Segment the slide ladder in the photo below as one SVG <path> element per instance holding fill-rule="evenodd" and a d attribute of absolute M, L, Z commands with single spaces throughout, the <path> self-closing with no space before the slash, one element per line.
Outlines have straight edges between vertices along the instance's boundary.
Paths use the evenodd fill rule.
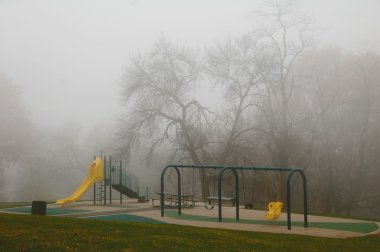
<path fill-rule="evenodd" d="M 104 200 L 104 194 L 106 189 L 105 186 L 105 182 L 106 181 L 102 180 L 98 182 L 97 181 L 95 185 L 96 189 L 95 201 L 100 202 L 98 203 L 102 204 Z"/>

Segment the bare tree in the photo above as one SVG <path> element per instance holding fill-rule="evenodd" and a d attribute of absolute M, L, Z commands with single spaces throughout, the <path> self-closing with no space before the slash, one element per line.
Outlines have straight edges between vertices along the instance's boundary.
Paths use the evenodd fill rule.
<path fill-rule="evenodd" d="M 302 92 L 303 88 L 302 76 L 296 72 L 296 63 L 302 56 L 307 48 L 311 47 L 313 40 L 313 32 L 310 19 L 299 15 L 296 10 L 297 3 L 293 1 L 275 1 L 267 1 L 266 9 L 253 14 L 254 25 L 253 30 L 249 35 L 250 46 L 253 47 L 252 51 L 256 52 L 254 56 L 258 70 L 255 77 L 258 82 L 257 94 L 254 101 L 250 101 L 256 106 L 256 131 L 265 142 L 271 165 L 286 167 L 300 165 L 299 152 L 303 150 L 305 132 L 301 129 L 304 124 L 310 123 L 313 119 L 301 105 L 298 93 Z M 276 199 L 282 199 L 284 191 L 284 178 L 280 177 L 278 181 L 280 190 L 277 194 Z M 304 159 L 301 164 L 304 165 Z"/>
<path fill-rule="evenodd" d="M 262 102 L 258 107 L 260 110 L 260 116 L 262 123 L 262 130 L 267 137 L 267 145 L 268 149 L 272 154 L 273 164 L 283 167 L 288 167 L 291 156 L 289 152 L 292 148 L 292 137 L 298 125 L 305 120 L 304 115 L 300 114 L 296 115 L 298 103 L 295 97 L 295 93 L 302 84 L 300 76 L 298 76 L 295 70 L 295 63 L 302 55 L 306 49 L 310 47 L 313 41 L 312 31 L 310 27 L 311 21 L 307 18 L 298 16 L 295 9 L 297 5 L 294 1 L 277 1 L 269 1 L 270 10 L 266 12 L 257 13 L 254 20 L 257 27 L 251 35 L 255 37 L 256 43 L 257 51 L 265 52 L 265 56 L 269 62 L 265 71 L 260 72 L 261 81 L 263 84 L 263 91 Z"/>
<path fill-rule="evenodd" d="M 194 88 L 202 84 L 200 80 L 201 70 L 197 52 L 186 48 L 178 48 L 172 45 L 164 39 L 160 39 L 149 54 L 135 58 L 126 70 L 123 80 L 123 97 L 126 104 L 131 106 L 127 116 L 123 123 L 122 136 L 126 142 L 125 146 L 127 150 L 140 141 L 149 146 L 148 161 L 156 147 L 168 145 L 173 148 L 173 160 L 179 162 L 187 160 L 198 165 L 208 161 L 209 157 L 207 152 L 208 136 L 213 122 L 212 115 L 196 98 L 194 94 Z"/>
<path fill-rule="evenodd" d="M 378 55 L 368 54 L 359 57 L 344 55 L 337 50 L 309 51 L 313 42 L 313 31 L 310 20 L 297 14 L 295 1 L 266 1 L 269 10 L 255 13 L 253 31 L 237 39 L 230 38 L 207 50 L 204 59 L 194 50 L 176 47 L 161 38 L 150 53 L 133 59 L 123 78 L 123 95 L 127 114 L 122 123 L 121 136 L 124 141 L 123 149 L 128 155 L 132 146 L 141 143 L 149 147 L 148 160 L 158 146 L 172 151 L 172 162 L 190 162 L 194 164 L 216 164 L 268 165 L 284 167 L 298 166 L 307 170 L 314 209 L 326 212 L 351 214 L 364 213 L 366 207 L 378 205 L 379 199 L 377 179 L 380 175 L 376 167 L 380 162 L 378 157 L 380 113 L 378 80 L 379 66 Z M 213 85 L 215 92 L 223 91 L 224 97 L 212 111 L 196 99 L 196 88 Z M 271 190 L 278 200 L 284 199 L 284 177 L 277 175 L 277 190 Z M 207 183 L 201 184 L 203 196 L 208 195 L 212 175 L 202 173 L 199 178 Z"/>
<path fill-rule="evenodd" d="M 148 136 L 144 141 L 151 141 L 151 147 L 149 153 L 153 153 L 155 147 L 166 142 L 176 147 L 175 152 L 181 159 L 189 159 L 195 164 L 201 164 L 204 156 L 203 147 L 208 138 L 204 133 L 211 124 L 208 110 L 198 102 L 192 94 L 194 87 L 199 84 L 200 74 L 199 63 L 197 57 L 197 53 L 189 49 L 175 47 L 165 40 L 160 39 L 149 54 L 144 57 L 139 57 L 134 59 L 131 66 L 127 68 L 123 80 L 123 95 L 125 103 L 133 105 L 125 121 L 127 126 L 124 130 L 129 146 L 139 140 L 144 136 Z"/>
<path fill-rule="evenodd" d="M 217 118 L 219 123 L 216 131 L 219 151 L 216 160 L 219 164 L 236 164 L 242 161 L 245 163 L 253 163 L 254 161 L 250 155 L 252 147 L 251 141 L 245 141 L 250 133 L 256 129 L 255 121 L 256 101 L 258 96 L 260 96 L 259 75 L 265 63 L 259 56 L 263 56 L 256 50 L 255 43 L 250 36 L 246 36 L 240 39 L 233 39 L 229 38 L 224 44 L 219 44 L 213 48 L 208 50 L 207 65 L 208 72 L 216 86 L 222 87 L 225 99 L 221 105 L 222 109 Z"/>
<path fill-rule="evenodd" d="M 265 141 L 272 158 L 272 165 L 287 167 L 289 160 L 288 152 L 294 143 L 291 139 L 296 131 L 299 122 L 306 118 L 290 118 L 291 111 L 296 105 L 292 104 L 293 95 L 297 80 L 292 67 L 296 60 L 310 43 L 308 35 L 308 21 L 294 16 L 294 5 L 290 2 L 275 1 L 270 4 L 271 13 L 262 13 L 257 17 L 255 31 L 239 39 L 230 39 L 225 43 L 208 50 L 206 64 L 202 65 L 216 85 L 224 89 L 225 97 L 220 113 L 212 113 L 191 96 L 194 85 L 201 81 L 200 65 L 194 52 L 174 47 L 164 40 L 160 40 L 149 55 L 134 59 L 124 77 L 124 88 L 123 95 L 126 102 L 133 107 L 125 121 L 124 136 L 127 140 L 126 149 L 141 138 L 142 132 L 149 133 L 151 143 L 149 143 L 151 154 L 156 146 L 167 142 L 175 148 L 174 152 L 180 160 L 189 159 L 195 164 L 200 164 L 206 161 L 220 164 L 237 163 L 255 163 L 252 153 L 259 148 L 252 145 L 252 140 Z M 202 78 L 203 83 L 209 79 Z M 255 130 L 261 134 L 254 134 Z"/>

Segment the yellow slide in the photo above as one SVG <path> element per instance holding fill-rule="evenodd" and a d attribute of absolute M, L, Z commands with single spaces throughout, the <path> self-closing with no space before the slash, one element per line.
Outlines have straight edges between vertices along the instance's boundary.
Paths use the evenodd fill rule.
<path fill-rule="evenodd" d="M 82 183 L 78 188 L 70 197 L 62 199 L 57 200 L 55 204 L 61 204 L 64 206 L 68 203 L 74 202 L 80 199 L 81 197 L 95 182 L 100 181 L 104 178 L 103 173 L 103 162 L 100 158 L 96 158 L 90 165 L 88 169 L 88 175 Z"/>

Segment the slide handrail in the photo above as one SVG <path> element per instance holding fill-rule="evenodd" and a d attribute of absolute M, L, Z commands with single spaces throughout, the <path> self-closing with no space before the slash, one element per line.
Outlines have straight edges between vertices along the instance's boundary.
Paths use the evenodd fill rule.
<path fill-rule="evenodd" d="M 111 172 L 112 179 L 111 177 L 112 185 L 122 185 L 126 187 L 135 192 L 138 192 L 139 190 L 139 182 L 137 176 L 136 176 L 129 172 L 123 169 L 120 170 L 120 166 L 114 166 L 112 169 L 112 174 Z"/>

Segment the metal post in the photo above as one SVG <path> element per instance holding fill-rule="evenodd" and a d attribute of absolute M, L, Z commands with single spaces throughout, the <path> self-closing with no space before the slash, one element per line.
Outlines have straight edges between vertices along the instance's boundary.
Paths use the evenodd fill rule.
<path fill-rule="evenodd" d="M 290 191 L 291 193 L 291 188 L 290 184 L 291 183 L 287 183 L 287 224 L 288 230 L 291 230 L 291 195 Z M 289 173 L 288 176 L 287 182 L 289 182 L 290 178 L 289 177 L 291 173 Z"/>
<path fill-rule="evenodd" d="M 181 215 L 182 200 L 181 193 L 181 177 L 183 175 L 179 172 L 178 168 L 176 168 L 178 179 L 177 183 L 178 185 L 178 214 Z"/>
<path fill-rule="evenodd" d="M 236 197 L 235 195 L 236 202 L 235 200 L 236 214 L 236 220 L 238 220 L 238 222 L 240 218 L 239 215 L 239 209 L 240 201 L 239 184 L 239 180 L 238 175 L 235 169 L 232 170 L 235 175 L 235 191 Z"/>
<path fill-rule="evenodd" d="M 119 174 L 119 184 L 122 185 L 122 162 L 120 159 Z M 120 190 L 120 203 L 122 206 L 122 194 Z"/>
<path fill-rule="evenodd" d="M 221 170 L 221 171 L 218 178 L 218 218 L 219 222 L 222 222 L 222 203 L 221 205 L 222 197 L 222 178 L 226 170 L 231 170 L 233 173 L 235 177 L 235 205 L 236 211 L 235 209 L 236 215 L 236 219 L 238 222 L 239 218 L 239 206 L 240 202 L 239 195 L 239 182 L 238 175 L 235 169 L 235 167 L 226 167 Z"/>
<path fill-rule="evenodd" d="M 161 186 L 160 201 L 161 213 L 161 217 L 164 217 L 164 175 L 168 168 L 173 168 L 175 169 L 177 173 L 178 195 L 178 215 L 181 215 L 181 178 L 179 170 L 177 167 L 178 166 L 171 165 L 169 165 L 165 167 L 161 174 Z"/>
<path fill-rule="evenodd" d="M 109 203 L 111 206 L 112 202 L 112 177 L 111 172 L 112 172 L 111 170 L 112 168 L 111 155 L 109 155 Z"/>
<path fill-rule="evenodd" d="M 294 173 L 298 172 L 299 173 L 300 173 L 303 180 L 303 190 L 304 196 L 303 194 L 304 206 L 304 227 L 307 228 L 308 226 L 308 219 L 307 214 L 308 216 L 307 199 L 307 186 L 306 177 L 302 170 L 298 169 L 292 169 L 288 175 L 287 180 L 287 222 L 288 230 L 291 230 L 291 179 Z"/>
<path fill-rule="evenodd" d="M 301 173 L 303 177 L 303 188 L 304 198 L 303 196 L 304 200 L 304 227 L 307 228 L 308 226 L 308 208 L 307 191 L 307 186 L 306 177 L 303 173 L 303 172 Z"/>
<path fill-rule="evenodd" d="M 96 181 L 93 186 L 93 203 L 95 206 L 96 202 Z M 94 154 L 94 159 L 95 161 L 96 157 Z"/>
<path fill-rule="evenodd" d="M 160 203 L 161 217 L 164 217 L 164 175 L 166 171 L 170 166 L 166 166 L 168 167 L 165 167 L 161 174 L 161 180 L 160 197 Z"/>
<path fill-rule="evenodd" d="M 219 222 L 222 222 L 222 206 L 221 201 L 222 189 L 221 191 L 222 185 L 222 177 L 224 172 L 224 168 L 220 173 L 218 177 L 218 218 Z"/>
<path fill-rule="evenodd" d="M 104 180 L 103 178 L 104 184 L 104 205 L 108 204 L 106 202 L 106 201 L 107 191 L 106 193 L 107 183 L 107 171 L 106 173 L 107 169 L 106 170 L 107 165 L 106 156 L 104 156 Z"/>

